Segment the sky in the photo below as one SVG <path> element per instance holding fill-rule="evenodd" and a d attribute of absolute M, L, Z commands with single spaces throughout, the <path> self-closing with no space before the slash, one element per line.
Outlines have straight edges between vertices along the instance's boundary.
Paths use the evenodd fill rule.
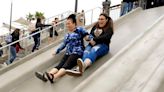
<path fill-rule="evenodd" d="M 75 0 L 2 0 L 4 1 L 0 3 L 0 24 L 1 26 L 2 22 L 8 22 L 9 24 L 10 18 L 10 11 L 11 1 L 13 2 L 13 6 L 12 21 L 18 19 L 19 17 L 23 17 L 25 18 L 28 13 L 30 13 L 34 14 L 36 11 L 43 12 L 46 18 L 56 15 L 69 10 L 72 11 L 74 11 L 75 5 Z M 78 12 L 80 12 L 82 10 L 86 11 L 87 10 L 92 9 L 96 7 L 102 7 L 102 2 L 106 0 L 78 0 Z M 111 5 L 115 5 L 120 3 L 122 1 L 120 0 L 111 0 Z"/>

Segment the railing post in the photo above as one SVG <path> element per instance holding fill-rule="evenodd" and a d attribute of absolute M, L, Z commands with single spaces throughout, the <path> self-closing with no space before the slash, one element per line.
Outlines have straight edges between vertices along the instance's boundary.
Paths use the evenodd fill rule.
<path fill-rule="evenodd" d="M 77 13 L 78 4 L 78 0 L 75 0 L 75 11 L 73 12 Z"/>
<path fill-rule="evenodd" d="M 102 3 L 103 7 L 103 13 L 106 13 L 108 16 L 110 13 L 110 7 L 111 1 L 109 0 L 107 0 Z"/>
<path fill-rule="evenodd" d="M 10 54 L 11 46 L 10 44 L 8 47 L 8 60 L 5 62 L 8 64 L 10 63 L 9 59 L 10 61 L 10 56 L 11 52 Z"/>
<path fill-rule="evenodd" d="M 54 25 L 52 26 L 53 28 L 53 34 L 52 35 L 54 41 L 55 29 L 56 29 Z"/>
<path fill-rule="evenodd" d="M 91 25 L 93 22 L 93 11 L 92 9 L 91 16 Z"/>
<path fill-rule="evenodd" d="M 41 44 L 42 39 L 42 35 L 43 31 L 42 32 L 40 27 L 39 29 L 40 33 L 37 34 L 40 34 L 39 41 L 39 46 L 37 47 L 41 46 L 42 42 Z"/>

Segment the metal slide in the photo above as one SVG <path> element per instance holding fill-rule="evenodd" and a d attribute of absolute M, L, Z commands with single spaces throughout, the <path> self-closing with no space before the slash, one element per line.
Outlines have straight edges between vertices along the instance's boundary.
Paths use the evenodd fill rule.
<path fill-rule="evenodd" d="M 26 62 L 0 75 L 0 81 L 1 79 L 0 88 L 0 92 L 70 92 L 75 89 L 79 89 L 78 86 L 82 85 L 81 83 L 85 84 L 83 83 L 90 77 L 104 64 L 115 56 L 120 50 L 126 46 L 132 41 L 139 35 L 144 32 L 158 19 L 164 14 L 164 7 L 158 7 L 160 8 L 156 8 L 147 10 L 143 10 L 139 8 L 131 12 L 127 15 L 122 17 L 116 21 L 115 20 L 114 29 L 115 30 L 111 43 L 111 49 L 109 54 L 101 58 L 96 62 L 89 68 L 86 71 L 82 77 L 72 77 L 67 75 L 63 77 L 58 80 L 53 84 L 48 83 L 50 82 L 45 83 L 37 79 L 34 75 L 34 71 L 44 71 L 48 70 L 54 66 L 61 58 L 61 54 L 55 57 L 51 56 L 52 52 L 58 47 L 51 48 L 44 51 L 43 50 L 44 53 L 36 55 L 34 58 L 30 59 Z M 96 82 L 96 78 L 100 77 L 99 76 L 95 76 L 92 81 Z M 88 84 L 84 86 L 91 86 L 92 88 L 92 84 Z M 93 86 L 94 90 L 99 89 L 99 88 L 94 87 Z M 100 91 L 103 92 L 110 92 L 108 91 Z M 103 85 L 103 82 L 102 84 L 99 85 Z M 86 88 L 81 88 L 84 89 Z M 86 91 L 81 91 L 84 92 Z M 92 91 L 87 91 L 90 92 Z"/>
<path fill-rule="evenodd" d="M 162 79 L 163 81 L 164 75 L 164 64 L 164 50 L 161 49 L 164 47 L 164 40 L 163 42 L 164 36 L 163 26 L 164 22 L 164 15 L 163 15 L 157 19 L 148 29 L 136 38 L 129 44 L 126 47 L 119 51 L 119 53 L 109 60 L 88 78 L 75 88 L 73 92 L 92 92 L 90 91 L 97 92 L 101 92 L 99 91 L 106 92 L 157 92 L 158 88 L 161 84 Z M 95 89 L 93 88 L 98 88 L 99 86 L 99 89 Z"/>

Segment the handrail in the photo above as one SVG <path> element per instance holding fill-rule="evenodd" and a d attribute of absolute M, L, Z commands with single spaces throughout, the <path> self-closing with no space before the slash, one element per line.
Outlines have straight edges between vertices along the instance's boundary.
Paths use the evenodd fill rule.
<path fill-rule="evenodd" d="M 46 20 L 56 17 L 54 16 L 58 16 L 64 14 L 68 12 L 73 12 L 69 10 L 70 11 L 66 11 L 62 13 L 52 16 L 46 19 Z"/>
<path fill-rule="evenodd" d="M 18 40 L 8 44 L 0 48 L 0 50 L 5 48 L 16 43 L 28 38 L 32 37 L 33 36 L 46 30 L 52 27 L 51 25 L 50 27 L 48 27 L 44 29 L 29 35 Z M 58 23 L 59 24 L 60 24 L 64 22 L 65 22 L 65 20 Z M 39 29 L 41 28 L 37 28 L 36 30 Z"/>
<path fill-rule="evenodd" d="M 16 41 L 6 45 L 0 48 L 0 50 L 14 44 L 27 38 L 32 37 L 32 36 L 42 32 L 45 30 L 50 28 L 51 27 L 53 26 L 50 26 L 50 27 L 44 29 L 29 35 L 20 39 Z M 96 8 L 91 9 L 85 12 L 86 13 L 93 10 L 99 8 L 97 9 L 102 9 L 100 7 L 96 7 Z M 60 21 L 56 24 L 60 24 L 64 22 L 65 20 L 61 21 Z M 38 27 L 36 30 L 39 29 Z M 58 15 L 60 15 L 59 13 Z"/>
<path fill-rule="evenodd" d="M 100 7 L 95 7 L 95 8 L 88 10 L 85 12 L 83 13 L 86 13 L 93 10 L 97 9 L 101 9 L 102 11 L 102 8 Z"/>
<path fill-rule="evenodd" d="M 117 7 L 120 7 L 121 5 L 122 4 L 118 4 L 116 5 L 110 6 L 110 9 Z"/>
<path fill-rule="evenodd" d="M 30 44 L 27 45 L 27 41 L 25 41 L 25 39 L 28 40 L 27 38 L 30 38 L 35 35 L 44 31 L 48 31 L 46 30 L 51 29 L 49 28 L 53 26 L 54 25 L 47 27 L 42 30 L 39 29 L 40 28 L 34 29 L 37 30 L 38 29 L 40 30 L 39 31 L 32 34 L 27 35 L 21 38 L 20 39 L 9 44 L 3 45 L 3 47 L 0 47 L 0 50 L 4 50 L 7 51 L 5 50 L 9 51 L 4 55 L 7 56 L 5 55 L 10 55 L 9 50 L 10 52 L 10 48 L 7 50 L 6 48 L 18 42 L 23 41 L 25 42 L 25 47 L 32 45 L 31 41 L 30 40 Z M 94 20 L 97 15 L 96 16 L 92 14 L 95 14 L 93 13 L 97 11 L 97 14 L 100 10 L 100 13 L 102 12 L 102 8 L 101 7 L 97 7 L 92 9 L 91 9 L 84 12 L 84 13 L 88 13 L 86 15 L 90 14 L 89 15 L 88 17 L 87 15 L 87 19 L 90 19 L 89 21 L 87 20 L 87 24 L 86 25 L 88 26 L 84 26 L 84 28 L 88 28 L 90 24 L 92 24 L 96 21 Z M 66 19 L 67 18 L 65 18 L 61 20 L 56 24 L 58 25 L 62 24 L 65 25 L 65 23 Z M 49 36 L 47 34 L 46 36 L 47 33 L 44 34 L 46 35 L 41 35 L 41 41 Z M 64 25 L 64 29 L 63 27 L 61 27 L 64 31 L 64 35 L 65 33 L 65 27 Z M 49 19 L 52 18 L 51 16 Z M 98 9 L 99 9 L 99 10 L 95 10 Z M 58 15 L 60 15 L 59 13 Z M 95 21 L 92 21 L 93 20 Z"/>
<path fill-rule="evenodd" d="M 58 17 L 67 13 L 69 14 L 69 13 L 73 11 L 65 11 L 65 12 L 55 15 L 45 19 L 45 23 L 47 21 L 49 24 L 49 20 L 53 18 L 58 16 Z M 62 18 L 61 20 L 63 20 Z M 65 19 L 65 18 L 64 17 L 64 19 Z"/>
<path fill-rule="evenodd" d="M 51 26 L 49 27 L 44 29 L 29 35 L 20 39 L 16 41 L 6 45 L 0 48 L 0 50 L 14 44 L 27 38 L 32 37 L 32 36 L 42 32 L 45 30 L 50 29 L 48 28 L 53 27 Z M 92 11 L 96 9 L 101 9 L 99 10 L 103 9 L 101 7 L 97 7 L 92 9 L 85 11 L 87 12 L 83 12 L 86 13 Z M 118 7 L 122 4 L 116 4 L 118 5 L 114 5 L 109 8 L 111 8 Z M 60 24 L 64 22 L 65 20 L 66 19 L 63 20 L 58 22 L 57 24 Z M 71 12 L 72 11 L 67 11 L 62 13 L 61 13 L 57 15 L 54 16 L 57 16 L 67 12 Z M 47 19 L 45 20 L 47 20 L 54 17 L 53 15 L 52 17 L 50 17 Z M 38 30 L 40 28 L 35 29 Z M 77 15 L 79 15 L 78 13 Z"/>

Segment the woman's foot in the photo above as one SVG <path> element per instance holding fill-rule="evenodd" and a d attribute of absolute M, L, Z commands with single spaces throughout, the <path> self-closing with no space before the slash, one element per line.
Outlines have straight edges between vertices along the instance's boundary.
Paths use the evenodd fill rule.
<path fill-rule="evenodd" d="M 47 78 L 46 78 L 44 73 L 39 72 L 35 72 L 35 76 L 39 79 L 45 82 L 47 82 Z"/>
<path fill-rule="evenodd" d="M 51 83 L 54 83 L 55 80 L 53 74 L 51 74 L 47 72 L 45 72 L 46 75 L 48 79 Z"/>
<path fill-rule="evenodd" d="M 77 59 L 77 64 L 79 67 L 79 72 L 83 73 L 86 67 L 86 66 L 82 59 L 78 58 L 80 59 Z"/>

